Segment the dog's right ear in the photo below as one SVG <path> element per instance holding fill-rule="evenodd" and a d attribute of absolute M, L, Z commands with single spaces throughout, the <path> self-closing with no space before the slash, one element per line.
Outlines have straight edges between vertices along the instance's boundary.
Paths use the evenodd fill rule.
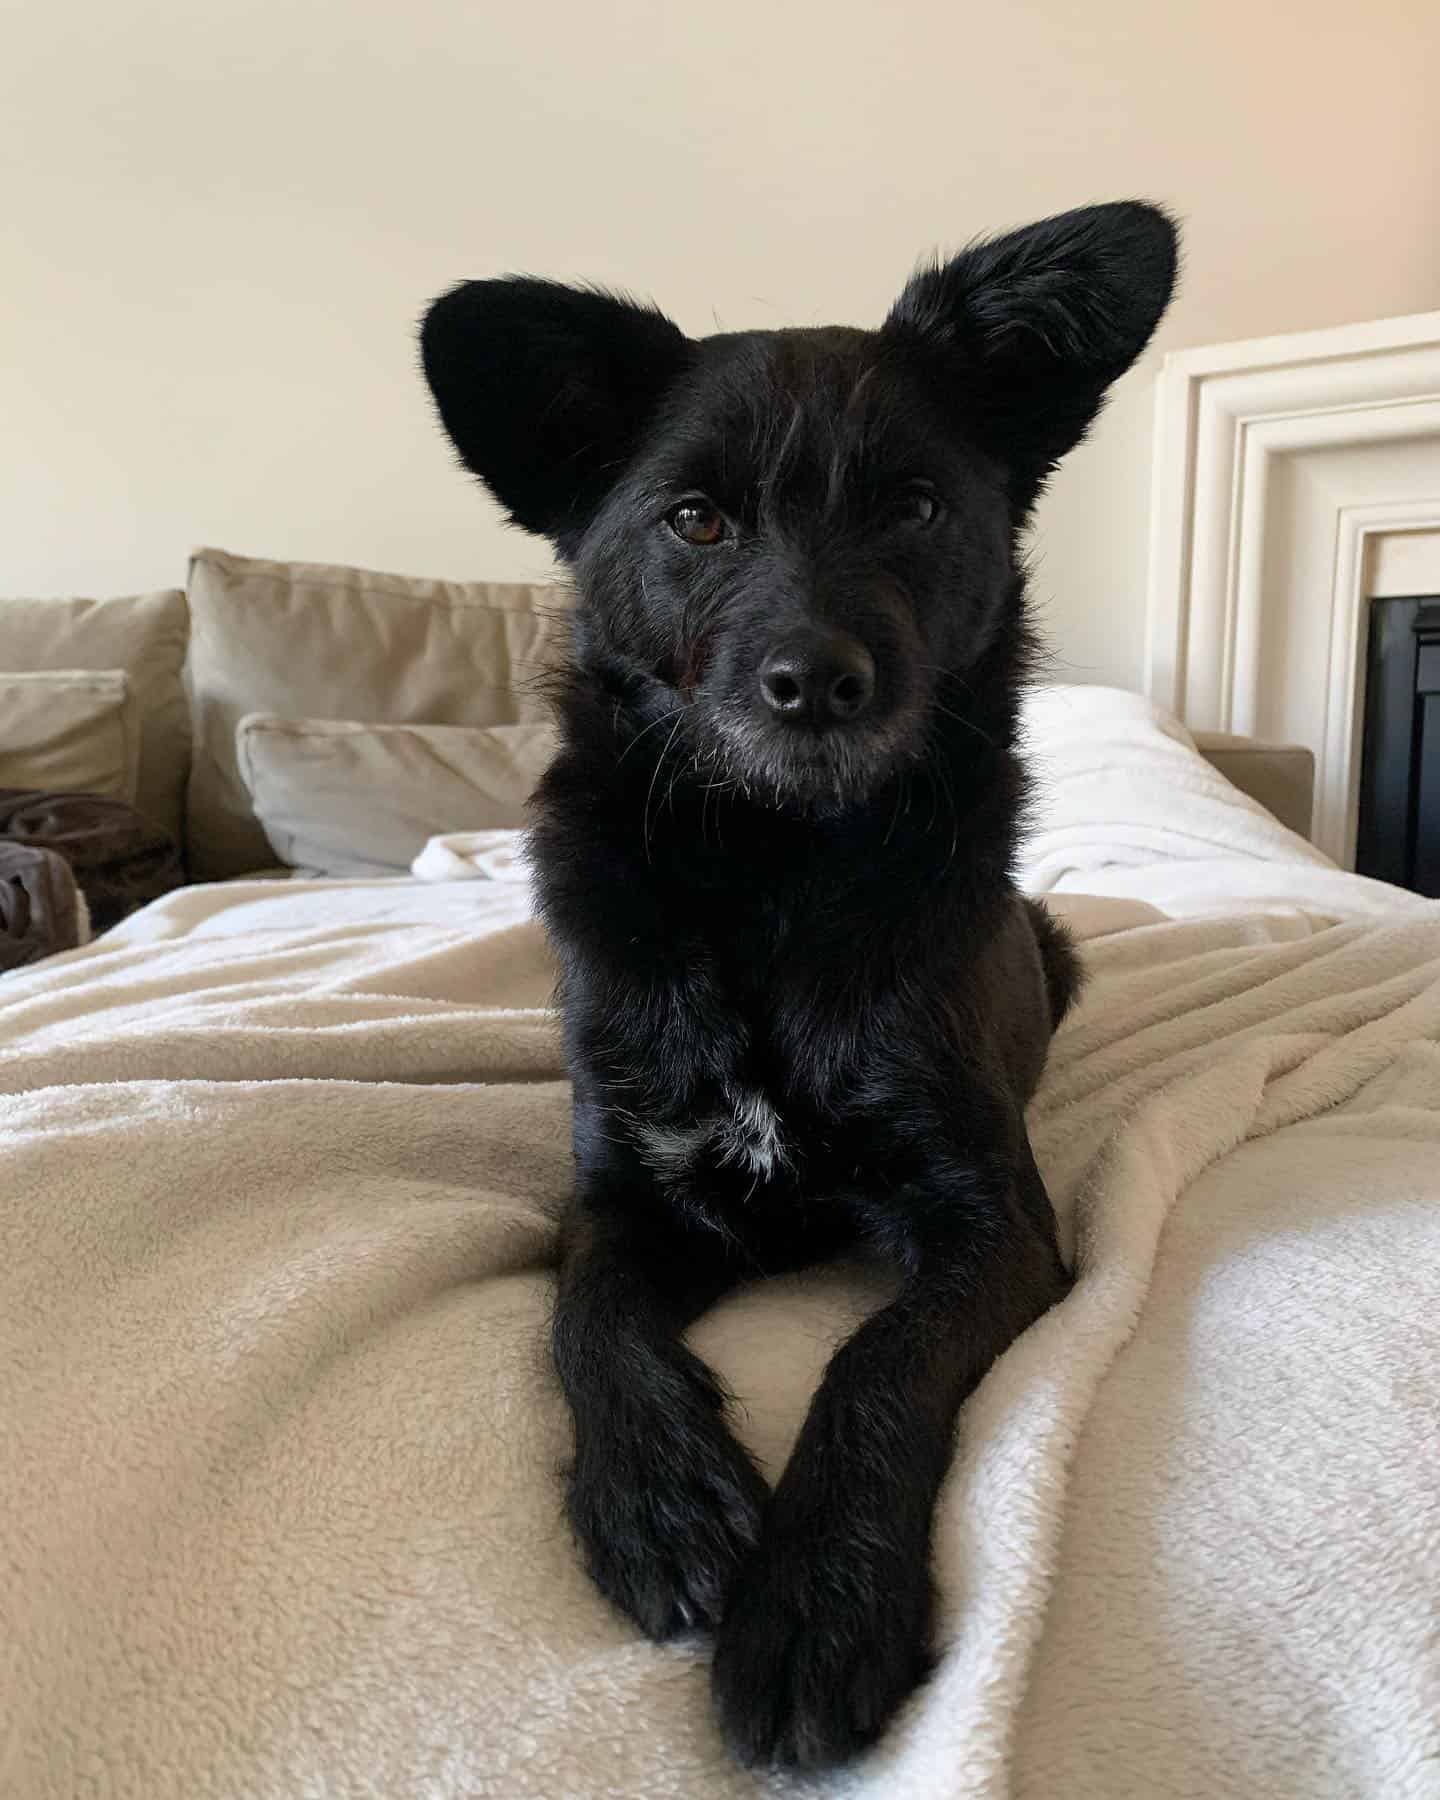
<path fill-rule="evenodd" d="M 1178 228 L 1163 208 L 1134 201 L 1080 208 L 975 245 L 945 263 L 922 268 L 910 282 L 883 327 L 884 337 L 910 346 L 930 359 L 938 394 L 948 394 L 972 431 L 1011 466 L 1016 496 L 1027 507 L 1051 468 L 1084 437 L 1109 387 L 1140 355 L 1170 301 L 1177 273 Z"/>
<path fill-rule="evenodd" d="M 466 467 L 481 478 L 518 524 L 569 551 L 630 455 L 665 389 L 689 363 L 695 346 L 659 311 L 606 293 L 525 277 L 463 282 L 432 304 L 421 326 L 421 360 L 444 426 Z"/>

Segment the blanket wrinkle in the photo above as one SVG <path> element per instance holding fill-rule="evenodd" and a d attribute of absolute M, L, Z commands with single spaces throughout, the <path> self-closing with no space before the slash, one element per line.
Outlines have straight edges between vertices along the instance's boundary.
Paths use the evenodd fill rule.
<path fill-rule="evenodd" d="M 169 895 L 94 946 L 9 978 L 0 994 L 0 1418 L 0 1532 L 7 1564 L 0 1651 L 0 1790 L 21 1800 L 241 1800 L 257 1794 L 566 1800 L 815 1795 L 853 1800 L 1149 1800 L 1168 1793 L 1249 1800 L 1430 1800 L 1440 1768 L 1440 1680 L 1433 1597 L 1440 1582 L 1440 924 L 1434 908 L 1328 921 L 1340 873 L 1308 864 L 1274 882 L 1319 881 L 1314 908 L 1161 923 L 1145 898 L 1055 901 L 1086 936 L 1091 985 L 1057 1040 L 1030 1118 L 1036 1153 L 1077 1256 L 1077 1287 L 998 1362 L 967 1405 L 935 1523 L 939 1664 L 885 1740 L 847 1769 L 798 1781 L 736 1769 L 712 1722 L 704 1642 L 648 1645 L 591 1588 L 563 1526 L 557 1477 L 570 1431 L 544 1352 L 558 1224 L 570 1180 L 569 1101 L 543 955 L 521 882 L 246 883 Z M 737 1427 L 768 1469 L 781 1467 L 829 1349 L 885 1296 L 877 1272 L 858 1263 L 746 1287 L 697 1323 L 691 1338 L 738 1394 Z"/>

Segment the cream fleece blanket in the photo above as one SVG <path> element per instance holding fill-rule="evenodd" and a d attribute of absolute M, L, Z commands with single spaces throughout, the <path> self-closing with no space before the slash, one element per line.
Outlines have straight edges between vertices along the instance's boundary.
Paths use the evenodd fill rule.
<path fill-rule="evenodd" d="M 935 1531 L 942 1663 L 886 1741 L 849 1771 L 802 1784 L 730 1767 L 710 1721 L 704 1644 L 648 1645 L 591 1590 L 565 1536 L 555 1482 L 568 1427 L 543 1351 L 556 1216 L 568 1183 L 568 1101 L 526 889 L 491 858 L 489 880 L 234 885 L 172 895 L 99 943 L 0 982 L 0 1789 L 17 1800 L 237 1800 L 262 1795 L 674 1800 L 791 1792 L 897 1800 L 1440 1795 L 1440 926 L 1434 908 L 1396 896 L 1389 916 L 1326 924 L 1347 878 L 1303 861 L 1277 867 L 1274 915 L 1170 922 L 1133 898 L 1057 899 L 1088 942 L 1091 988 L 1058 1039 L 1033 1118 L 1037 1153 L 1079 1257 L 1077 1289 L 1003 1358 L 967 1408 Z M 694 1337 L 742 1396 L 741 1432 L 778 1469 L 829 1346 L 879 1296 L 873 1277 L 844 1270 L 751 1288 L 701 1322 Z M 1314 913 L 1302 905 L 1310 873 L 1326 891 Z"/>

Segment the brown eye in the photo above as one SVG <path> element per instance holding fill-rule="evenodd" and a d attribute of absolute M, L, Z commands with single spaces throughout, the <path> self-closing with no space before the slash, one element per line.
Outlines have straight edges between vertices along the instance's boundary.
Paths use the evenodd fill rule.
<path fill-rule="evenodd" d="M 932 490 L 921 484 L 904 491 L 897 499 L 897 517 L 902 523 L 924 526 L 934 523 L 941 511 L 939 499 Z"/>
<path fill-rule="evenodd" d="M 718 509 L 706 499 L 684 501 L 667 515 L 667 521 L 672 531 L 684 542 L 701 547 L 714 546 L 726 536 L 726 521 Z"/>

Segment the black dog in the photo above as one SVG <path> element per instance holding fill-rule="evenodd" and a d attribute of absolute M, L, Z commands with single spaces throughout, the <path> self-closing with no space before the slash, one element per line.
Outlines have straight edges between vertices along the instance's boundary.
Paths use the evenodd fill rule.
<path fill-rule="evenodd" d="M 1029 647 L 1019 538 L 1040 487 L 1147 341 L 1173 289 L 1176 234 L 1154 207 L 1125 203 L 1080 210 L 973 248 L 914 277 L 880 330 L 758 331 L 691 341 L 654 309 L 525 277 L 463 284 L 434 304 L 422 328 L 424 366 L 450 438 L 519 524 L 554 541 L 578 583 L 574 658 L 559 703 L 563 747 L 539 790 L 533 843 L 543 913 L 562 963 L 578 1183 L 552 1332 L 554 1357 L 576 1425 L 568 1511 L 596 1583 L 651 1636 L 716 1629 L 713 1681 L 725 1733 L 743 1760 L 814 1765 L 841 1759 L 876 1737 L 928 1666 L 930 1514 L 951 1455 L 957 1411 L 998 1355 L 1068 1289 L 1048 1199 L 1027 1141 L 1024 1110 L 1078 978 L 1070 944 L 1010 880 L 1025 784 L 1012 742 Z M 687 1324 L 737 1281 L 819 1260 L 855 1242 L 875 1246 L 899 1264 L 900 1292 L 835 1353 L 774 1494 L 726 1427 L 718 1382 L 681 1339 Z"/>

